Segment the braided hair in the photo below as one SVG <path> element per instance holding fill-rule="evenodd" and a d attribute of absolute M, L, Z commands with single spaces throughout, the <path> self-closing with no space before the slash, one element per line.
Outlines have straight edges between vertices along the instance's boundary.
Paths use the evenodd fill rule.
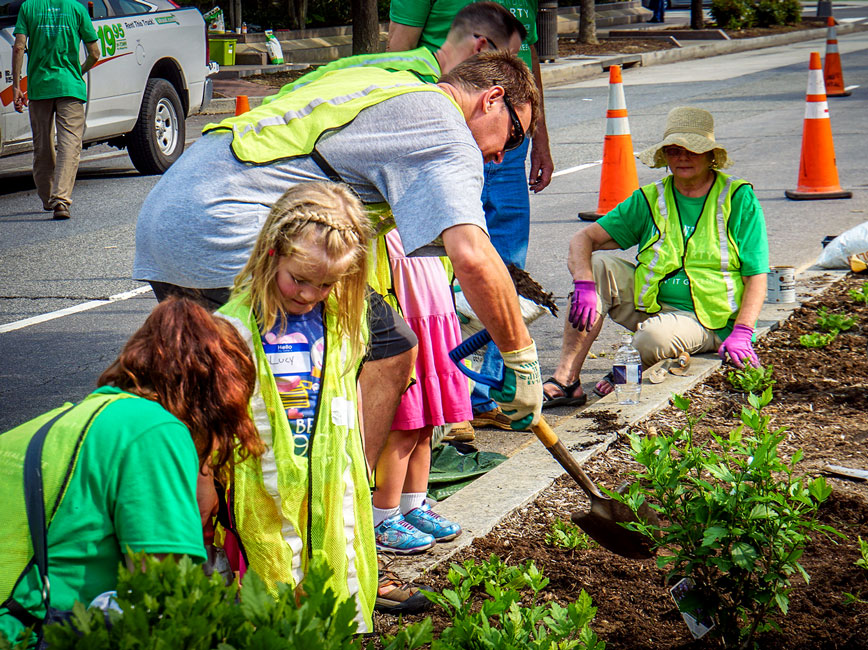
<path fill-rule="evenodd" d="M 247 293 L 261 332 L 269 331 L 279 322 L 283 329 L 287 322 L 276 280 L 280 256 L 320 260 L 323 253 L 329 263 L 347 269 L 334 286 L 325 304 L 326 315 L 335 318 L 339 333 L 348 340 L 347 371 L 363 356 L 365 343 L 362 326 L 365 318 L 367 282 L 367 251 L 371 230 L 362 204 L 349 188 L 342 184 L 326 182 L 311 182 L 295 185 L 283 194 L 273 206 L 260 232 L 250 258 L 235 280 L 232 294 Z"/>

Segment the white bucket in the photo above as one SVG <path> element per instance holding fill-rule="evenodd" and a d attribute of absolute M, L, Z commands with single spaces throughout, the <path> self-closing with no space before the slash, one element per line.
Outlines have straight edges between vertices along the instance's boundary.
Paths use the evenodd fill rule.
<path fill-rule="evenodd" d="M 795 268 L 788 266 L 782 266 L 778 267 L 771 267 L 768 277 L 767 303 L 791 303 L 796 301 L 795 292 Z"/>

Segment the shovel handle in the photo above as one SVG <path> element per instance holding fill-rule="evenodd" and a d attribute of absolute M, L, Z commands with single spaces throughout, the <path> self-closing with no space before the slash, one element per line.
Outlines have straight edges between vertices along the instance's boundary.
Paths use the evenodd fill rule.
<path fill-rule="evenodd" d="M 601 493 L 559 439 L 557 435 L 543 417 L 540 417 L 539 423 L 531 427 L 533 432 L 551 454 L 575 481 L 579 484 L 589 497 L 606 499 L 607 497 Z"/>
<path fill-rule="evenodd" d="M 492 339 L 487 330 L 483 329 L 473 335 L 449 352 L 449 357 L 457 366 L 464 375 L 477 382 L 499 390 L 503 390 L 503 377 L 495 378 L 476 372 L 464 365 L 461 361 L 476 351 L 487 345 Z"/>

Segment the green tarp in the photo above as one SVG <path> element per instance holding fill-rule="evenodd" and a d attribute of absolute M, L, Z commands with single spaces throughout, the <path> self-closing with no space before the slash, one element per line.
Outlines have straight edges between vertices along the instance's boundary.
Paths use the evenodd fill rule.
<path fill-rule="evenodd" d="M 479 477 L 505 461 L 507 456 L 495 452 L 479 451 L 470 446 L 459 443 L 459 447 L 447 444 L 434 448 L 432 452 L 432 464 L 429 476 L 428 496 L 433 499 L 439 501 L 453 494 Z"/>

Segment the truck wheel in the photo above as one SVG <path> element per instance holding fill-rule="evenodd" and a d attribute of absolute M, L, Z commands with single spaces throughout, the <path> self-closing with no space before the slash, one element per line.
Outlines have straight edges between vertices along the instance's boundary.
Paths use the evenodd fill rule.
<path fill-rule="evenodd" d="M 148 80 L 137 121 L 133 129 L 127 136 L 128 153 L 136 169 L 144 175 L 163 173 L 176 161 L 183 151 L 185 142 L 185 119 L 182 104 L 178 95 L 172 84 L 162 78 L 153 78 Z"/>

